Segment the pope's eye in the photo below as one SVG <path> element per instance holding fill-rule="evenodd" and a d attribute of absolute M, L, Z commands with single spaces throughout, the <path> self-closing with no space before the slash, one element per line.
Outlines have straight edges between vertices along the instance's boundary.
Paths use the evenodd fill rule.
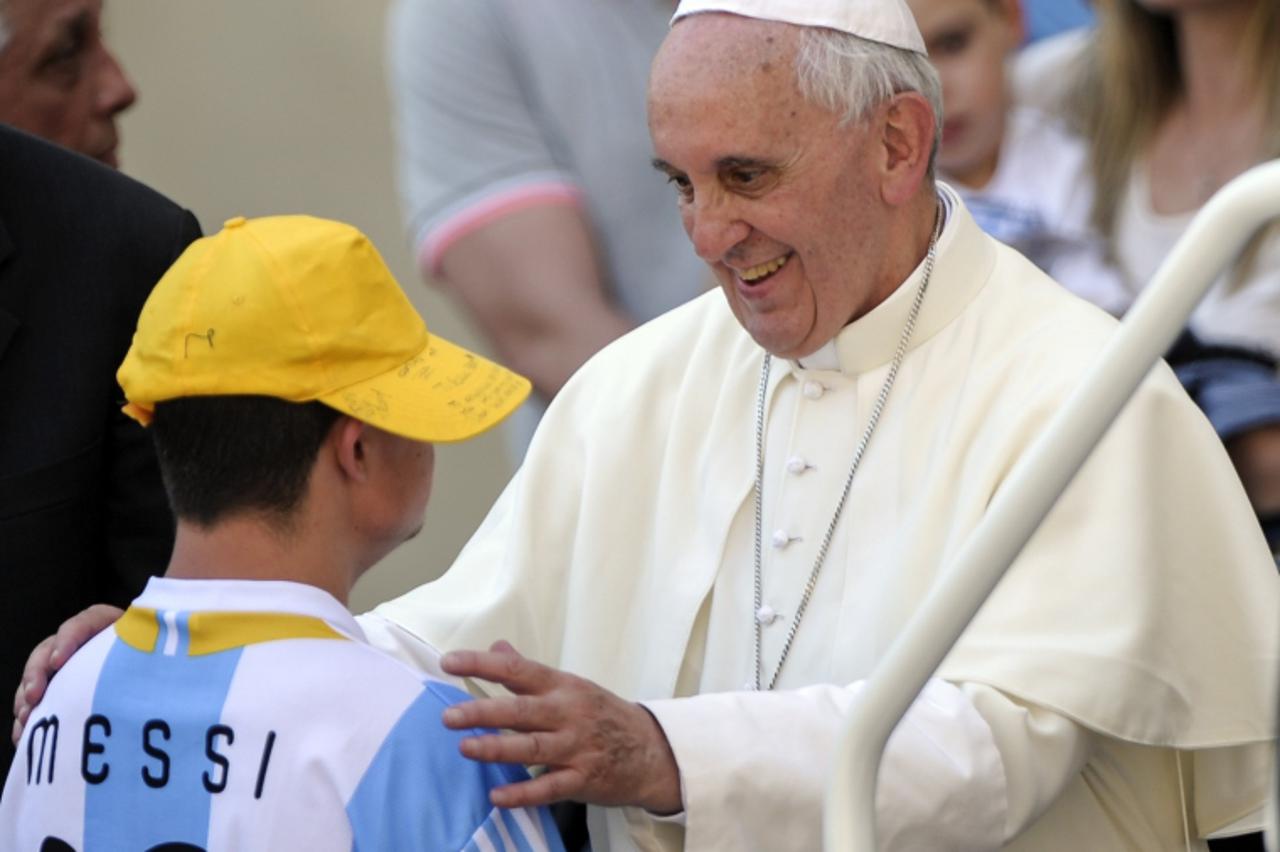
<path fill-rule="evenodd" d="M 767 165 L 751 164 L 739 164 L 727 167 L 721 171 L 720 180 L 724 187 L 732 192 L 752 196 L 766 192 L 771 188 L 778 176 L 778 170 Z"/>
<path fill-rule="evenodd" d="M 672 174 L 668 176 L 667 181 L 670 185 L 674 186 L 682 199 L 688 199 L 692 197 L 692 187 L 691 183 L 687 177 L 683 175 Z"/>

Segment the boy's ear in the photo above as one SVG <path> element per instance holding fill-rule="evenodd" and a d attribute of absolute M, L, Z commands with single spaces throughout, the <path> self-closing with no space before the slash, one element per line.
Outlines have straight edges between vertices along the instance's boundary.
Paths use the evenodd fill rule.
<path fill-rule="evenodd" d="M 334 455 L 338 469 L 347 477 L 357 482 L 366 482 L 369 476 L 368 455 L 368 428 L 363 422 L 344 415 L 335 422 L 326 441 Z"/>

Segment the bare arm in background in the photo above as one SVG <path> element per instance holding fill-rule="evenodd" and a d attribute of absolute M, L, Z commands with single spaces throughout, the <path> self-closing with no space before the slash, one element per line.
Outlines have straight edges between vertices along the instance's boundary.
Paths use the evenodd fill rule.
<path fill-rule="evenodd" d="M 1254 428 L 1227 441 L 1227 448 L 1252 504 L 1261 518 L 1280 514 L 1280 424 L 1273 423 Z"/>
<path fill-rule="evenodd" d="M 399 187 L 422 274 L 458 298 L 505 364 L 530 377 L 540 395 L 549 399 L 589 356 L 635 324 L 611 302 L 593 225 L 581 205 L 570 199 L 583 191 L 558 134 L 589 133 L 591 128 L 563 127 L 530 86 L 528 55 L 541 46 L 522 41 L 524 31 L 510 24 L 503 0 L 397 0 L 391 5 L 388 33 L 390 83 L 399 159 Z M 493 203 L 503 208 L 499 215 L 491 215 Z"/>
<path fill-rule="evenodd" d="M 631 328 L 633 323 L 608 300 L 602 280 L 589 228 L 580 210 L 572 205 L 547 204 L 516 210 L 471 232 L 451 244 L 441 258 L 437 281 L 463 303 L 497 352 L 500 361 L 529 377 L 543 397 L 551 398 L 577 368 L 599 349 Z"/>

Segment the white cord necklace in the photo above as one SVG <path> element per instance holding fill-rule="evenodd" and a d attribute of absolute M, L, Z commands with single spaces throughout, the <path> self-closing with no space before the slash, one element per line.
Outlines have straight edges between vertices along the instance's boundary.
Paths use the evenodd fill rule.
<path fill-rule="evenodd" d="M 872 410 L 869 421 L 855 450 L 843 490 L 821 544 L 784 642 L 778 663 L 765 688 L 770 691 L 775 687 L 811 597 L 862 457 L 875 429 L 906 353 L 933 270 L 943 217 L 940 203 L 926 258 L 924 270 L 887 375 Z M 756 456 L 754 558 L 754 690 L 761 690 L 762 626 L 767 617 L 762 605 L 762 517 L 764 466 L 764 427 L 766 394 L 771 365 L 771 355 L 765 352 L 759 385 L 756 412 Z"/>

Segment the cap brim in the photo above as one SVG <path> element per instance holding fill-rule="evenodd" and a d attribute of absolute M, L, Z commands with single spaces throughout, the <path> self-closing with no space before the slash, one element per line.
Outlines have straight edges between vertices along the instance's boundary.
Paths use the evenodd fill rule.
<path fill-rule="evenodd" d="M 529 380 L 493 362 L 432 334 L 421 352 L 395 369 L 321 397 L 319 401 L 352 417 L 389 432 L 420 441 L 443 443 L 462 441 L 485 432 L 509 416 L 529 395 L 531 388 Z"/>

